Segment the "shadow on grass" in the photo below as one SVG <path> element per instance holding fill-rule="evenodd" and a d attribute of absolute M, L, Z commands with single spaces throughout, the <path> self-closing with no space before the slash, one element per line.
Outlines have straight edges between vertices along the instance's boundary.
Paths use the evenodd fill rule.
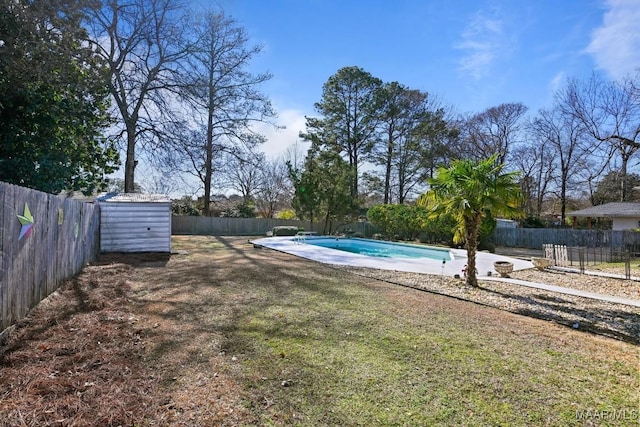
<path fill-rule="evenodd" d="M 522 307 L 511 309 L 505 308 L 503 304 L 496 304 L 475 300 L 471 294 L 469 297 L 451 294 L 444 288 L 440 291 L 410 284 L 402 283 L 402 280 L 374 278 L 378 280 L 383 280 L 389 283 L 408 288 L 465 302 L 469 302 L 482 307 L 488 307 L 516 314 L 544 320 L 552 321 L 579 331 L 593 333 L 633 344 L 640 345 L 640 313 L 635 313 L 631 310 L 616 309 L 617 303 L 605 303 L 611 309 L 602 309 L 602 303 L 592 304 L 592 300 L 588 298 L 574 297 L 567 299 L 562 296 L 551 295 L 542 293 L 525 295 L 517 294 L 519 287 L 513 286 L 513 292 L 503 292 L 479 285 L 478 290 L 491 294 L 498 298 L 516 302 Z M 353 273 L 367 277 L 367 273 Z M 581 303 L 576 303 L 574 299 L 580 299 Z"/>
<path fill-rule="evenodd" d="M 523 302 L 527 307 L 507 311 L 535 318 L 552 321 L 577 330 L 596 334 L 635 344 L 640 344 L 640 337 L 638 333 L 638 326 L 640 322 L 640 315 L 626 311 L 613 309 L 602 310 L 601 308 L 590 307 L 589 300 L 583 297 L 584 303 L 579 306 L 573 302 L 563 298 L 541 294 L 533 294 L 529 296 L 518 295 L 515 290 L 508 293 L 486 288 L 480 287 L 483 292 L 487 292 L 503 298 Z M 615 318 L 618 324 L 617 329 L 605 326 L 611 322 Z"/>
<path fill-rule="evenodd" d="M 340 391 L 349 389 L 368 397 L 376 384 L 387 384 L 399 396 L 390 396 L 389 401 L 398 402 L 397 414 L 404 414 L 405 395 L 419 400 L 430 394 L 418 388 L 435 376 L 425 368 L 435 360 L 440 367 L 453 366 L 441 383 L 473 375 L 477 367 L 471 364 L 463 374 L 455 369 L 466 364 L 449 363 L 487 345 L 483 335 L 468 333 L 469 328 L 481 323 L 468 318 L 469 304 L 459 304 L 459 312 L 451 314 L 448 300 L 446 318 L 436 312 L 426 321 L 434 299 L 406 291 L 425 311 L 407 324 L 400 320 L 405 308 L 389 303 L 375 291 L 395 288 L 355 280 L 349 273 L 273 251 L 256 249 L 244 239 L 208 237 L 185 243 L 185 250 L 203 243 L 187 256 L 166 257 L 165 268 L 157 268 L 163 259 L 125 256 L 104 256 L 95 267 L 87 268 L 77 280 L 68 284 L 63 298 L 68 304 L 52 318 L 53 324 L 38 324 L 42 337 L 56 331 L 46 329 L 74 313 L 95 312 L 94 322 L 80 328 L 74 319 L 58 329 L 61 350 L 66 350 L 72 337 L 82 338 L 76 354 L 65 355 L 67 362 L 58 361 L 61 373 L 76 369 L 79 363 L 103 363 L 104 350 L 94 343 L 100 342 L 122 357 L 120 363 L 147 379 L 147 369 L 161 387 L 154 392 L 155 406 L 149 406 L 148 412 L 168 411 L 169 407 L 186 412 L 177 415 L 184 419 L 200 410 L 217 409 L 215 398 L 234 394 L 229 385 L 239 384 L 246 388 L 233 399 L 235 413 L 248 407 L 257 414 L 256 421 L 234 425 L 258 425 L 258 416 L 267 416 L 273 404 L 273 419 L 294 421 L 294 416 L 301 406 L 288 396 L 306 396 L 324 408 L 340 403 Z M 527 301 L 533 313 L 520 313 L 535 317 L 547 309 L 576 314 L 564 299 L 533 294 Z M 362 415 L 347 411 L 326 412 L 315 425 L 345 425 Z M 352 364 L 364 356 L 357 352 L 358 348 L 389 361 L 387 371 L 367 370 L 368 365 Z M 336 395 L 318 395 L 325 377 L 333 378 L 332 371 L 343 373 L 349 382 L 331 384 Z M 135 382 L 130 390 L 131 400 L 142 401 L 150 395 Z M 409 375 L 413 385 L 393 386 L 395 379 L 381 373 Z M 425 346 L 404 336 L 407 329 L 429 336 Z M 316 365 L 313 351 L 324 352 L 325 346 L 338 356 L 324 355 L 323 365 Z M 484 353 L 493 354 L 492 347 L 513 340 L 507 332 Z M 119 365 L 105 372 L 105 378 L 116 378 Z M 502 298 L 525 298 L 508 292 L 496 296 Z M 102 392 L 102 397 L 121 389 L 119 385 Z M 298 344 L 309 349 L 307 354 L 298 355 Z M 408 367 L 397 370 L 395 361 L 403 361 Z M 354 377 L 373 381 L 354 385 Z M 49 355 L 35 343 L 36 354 Z M 423 408 L 429 403 L 420 401 L 413 406 Z M 405 421 L 394 424 L 430 425 Z M 510 386 L 520 391 L 517 381 Z M 33 363 L 32 359 L 25 357 L 24 363 Z M 424 371 L 415 369 L 415 365 L 425 367 Z M 200 425 L 217 425 L 203 421 Z M 534 380 L 529 387 L 538 387 Z"/>
<path fill-rule="evenodd" d="M 169 340 L 170 344 L 156 347 L 151 357 L 159 357 L 169 348 L 176 346 L 188 346 L 200 336 L 217 335 L 216 351 L 223 353 L 242 353 L 251 349 L 254 343 L 245 336 L 254 327 L 246 324 L 247 320 L 266 316 L 273 308 L 304 295 L 301 299 L 314 298 L 325 301 L 348 301 L 348 294 L 334 286 L 323 286 L 327 278 L 313 268 L 305 269 L 306 260 L 293 259 L 277 252 L 257 249 L 246 240 L 208 236 L 199 248 L 187 248 L 195 257 L 193 262 L 175 263 L 154 281 L 149 279 L 141 292 L 132 294 L 130 298 L 135 305 L 145 306 L 146 313 L 163 319 L 174 324 L 176 329 L 181 331 L 179 337 L 157 328 L 146 332 L 160 341 Z M 310 327 L 314 324 L 330 321 L 325 313 L 313 313 L 306 326 L 296 322 L 296 329 L 288 331 L 300 338 L 304 337 L 299 328 Z M 295 307 L 300 310 L 313 311 L 313 307 Z M 274 329 L 282 327 L 275 318 Z M 191 357 L 198 359 L 198 351 L 193 351 Z M 218 242 L 224 249 L 218 247 L 210 242 Z"/>

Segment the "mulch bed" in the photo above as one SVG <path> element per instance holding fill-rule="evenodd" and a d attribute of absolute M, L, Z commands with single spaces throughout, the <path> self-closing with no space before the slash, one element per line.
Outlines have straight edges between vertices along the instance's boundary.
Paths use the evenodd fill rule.
<path fill-rule="evenodd" d="M 131 287 L 122 278 L 105 287 L 101 276 L 120 276 L 130 268 L 122 263 L 96 269 L 90 267 L 80 276 L 72 280 L 31 311 L 27 318 L 17 323 L 0 355 L 1 388 L 0 413 L 4 414 L 0 425 L 40 425 L 45 426 L 82 425 L 131 425 L 146 414 L 153 414 L 157 409 L 153 377 L 138 363 L 142 355 L 140 345 L 141 337 L 134 325 L 131 307 L 126 298 Z"/>
<path fill-rule="evenodd" d="M 143 425 L 166 426 L 233 425 L 251 425 L 255 419 L 238 403 L 239 389 L 235 383 L 223 375 L 215 374 L 215 385 L 203 390 L 200 376 L 194 375 L 194 383 L 183 389 L 172 389 L 178 382 L 174 366 L 152 366 L 146 358 L 153 339 L 152 331 L 166 326 L 158 323 L 150 324 L 142 321 L 144 309 L 132 301 L 132 286 L 128 279 L 133 276 L 136 266 L 166 264 L 166 255 L 144 255 L 140 256 L 103 256 L 100 264 L 86 267 L 83 273 L 69 281 L 30 312 L 26 318 L 16 324 L 0 350 L 0 426 L 122 426 Z"/>

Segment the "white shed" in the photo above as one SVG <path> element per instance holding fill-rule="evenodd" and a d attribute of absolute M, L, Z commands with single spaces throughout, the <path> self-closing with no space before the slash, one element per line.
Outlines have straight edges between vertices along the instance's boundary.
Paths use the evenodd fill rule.
<path fill-rule="evenodd" d="M 101 252 L 171 252 L 171 201 L 166 195 L 155 195 L 132 193 L 108 193 L 97 198 L 100 208 L 100 242 Z"/>
<path fill-rule="evenodd" d="M 517 221 L 507 219 L 497 218 L 496 221 L 496 228 L 518 228 L 518 225 Z"/>

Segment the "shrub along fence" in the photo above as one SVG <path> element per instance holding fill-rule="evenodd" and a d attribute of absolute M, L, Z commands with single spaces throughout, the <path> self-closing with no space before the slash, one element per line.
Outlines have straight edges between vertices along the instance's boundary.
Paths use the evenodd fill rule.
<path fill-rule="evenodd" d="M 0 332 L 4 330 L 25 316 L 27 312 L 59 287 L 62 282 L 80 272 L 86 263 L 97 258 L 99 251 L 99 209 L 97 205 L 59 197 L 38 191 L 0 182 Z"/>
<path fill-rule="evenodd" d="M 325 223 L 318 222 L 314 222 L 312 227 L 311 222 L 307 221 L 277 219 L 271 218 L 230 218 L 187 216 L 172 216 L 172 234 L 179 235 L 203 235 L 226 236 L 263 236 L 275 226 L 295 226 L 302 228 L 306 231 L 314 231 L 321 233 Z M 350 231 L 369 237 L 376 233 L 376 229 L 369 223 L 365 222 L 356 222 L 338 226 L 337 231 Z"/>

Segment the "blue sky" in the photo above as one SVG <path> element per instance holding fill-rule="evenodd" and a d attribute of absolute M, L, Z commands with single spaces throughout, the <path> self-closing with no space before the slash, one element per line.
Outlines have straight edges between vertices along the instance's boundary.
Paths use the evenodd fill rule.
<path fill-rule="evenodd" d="M 397 81 L 409 87 L 429 92 L 460 113 L 474 113 L 505 102 L 521 102 L 528 106 L 531 114 L 550 105 L 553 91 L 569 77 L 588 78 L 593 71 L 603 72 L 610 78 L 620 78 L 640 67 L 640 0 L 393 0 L 217 0 L 221 8 L 248 31 L 252 43 L 263 45 L 263 53 L 251 63 L 255 71 L 273 73 L 273 79 L 263 87 L 279 113 L 279 122 L 288 128 L 281 131 L 263 130 L 269 140 L 262 148 L 273 157 L 298 140 L 298 132 L 304 128 L 304 115 L 315 115 L 313 104 L 321 99 L 322 84 L 341 67 L 356 65 L 386 82 Z"/>

